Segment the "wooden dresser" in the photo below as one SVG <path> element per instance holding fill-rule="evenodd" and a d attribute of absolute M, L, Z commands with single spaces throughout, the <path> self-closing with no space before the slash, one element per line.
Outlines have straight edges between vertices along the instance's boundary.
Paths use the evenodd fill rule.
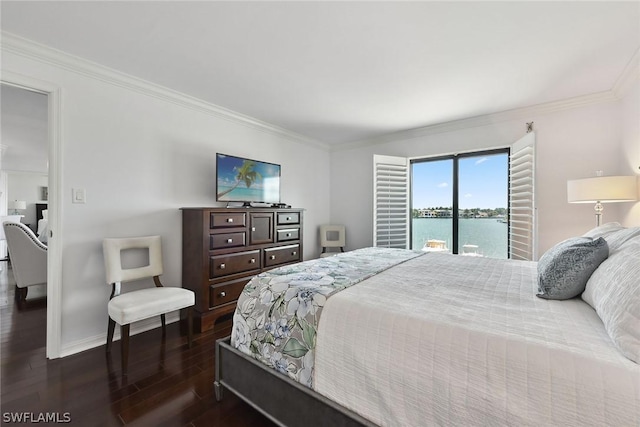
<path fill-rule="evenodd" d="M 302 261 L 303 209 L 255 208 L 181 208 L 183 219 L 182 250 L 182 286 L 194 291 L 196 296 L 194 323 L 196 331 L 206 331 L 212 329 L 219 318 L 234 311 L 238 297 L 245 285 L 254 275 L 274 267 Z"/>

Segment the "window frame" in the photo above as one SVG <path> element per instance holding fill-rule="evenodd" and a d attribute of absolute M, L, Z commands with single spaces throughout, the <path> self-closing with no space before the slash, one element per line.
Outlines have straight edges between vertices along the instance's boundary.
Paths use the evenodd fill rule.
<path fill-rule="evenodd" d="M 537 254 L 538 234 L 537 202 L 536 191 L 537 187 L 536 160 L 536 135 L 534 131 L 529 131 L 524 135 L 509 145 L 497 148 L 459 153 L 458 156 L 473 155 L 480 152 L 505 149 L 509 149 L 509 160 L 508 195 L 509 205 L 507 209 L 508 217 L 508 259 L 535 261 L 539 258 Z M 422 159 L 436 159 L 454 156 L 454 154 L 433 156 L 403 157 L 373 154 L 373 245 L 391 247 L 391 241 L 378 240 L 378 235 L 393 233 L 402 244 L 392 246 L 410 248 L 412 236 L 411 219 L 410 221 L 412 201 L 410 162 Z M 398 179 L 394 182 L 388 194 L 394 193 L 395 201 L 405 193 L 404 214 L 404 219 L 399 217 L 399 211 L 394 210 L 394 223 L 388 222 L 385 229 L 385 210 L 380 208 L 378 196 L 379 183 L 384 187 L 385 183 L 379 180 L 377 172 L 379 166 L 383 167 L 387 165 L 404 167 L 408 171 L 404 183 L 404 187 L 397 187 Z M 406 224 L 403 237 L 401 228 L 396 224 Z"/>
<path fill-rule="evenodd" d="M 507 154 L 507 160 L 510 165 L 511 153 L 511 147 L 498 148 L 445 155 L 418 157 L 409 160 L 409 213 L 413 208 L 413 190 L 415 181 L 413 175 L 413 164 L 420 163 L 447 160 L 453 160 L 452 175 L 452 253 L 459 254 L 458 234 L 459 228 L 459 163 L 460 159 L 490 155 L 503 154 Z M 507 176 L 507 214 L 510 218 L 510 174 L 508 165 Z M 409 247 L 413 249 L 413 221 L 410 220 L 408 233 Z M 511 240 L 508 236 L 511 236 L 510 222 L 508 222 L 507 239 L 507 252 L 509 259 L 511 252 L 510 244 Z"/>

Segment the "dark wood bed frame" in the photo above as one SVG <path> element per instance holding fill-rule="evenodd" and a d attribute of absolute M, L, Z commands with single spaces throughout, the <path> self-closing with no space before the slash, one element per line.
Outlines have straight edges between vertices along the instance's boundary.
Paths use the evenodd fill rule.
<path fill-rule="evenodd" d="M 257 360 L 242 353 L 230 345 L 230 336 L 216 341 L 215 360 L 215 378 L 214 387 L 217 402 L 223 399 L 223 388 L 228 389 L 279 426 L 295 427 L 348 426 L 376 426 L 368 420 L 280 373 L 266 366 Z"/>
<path fill-rule="evenodd" d="M 36 203 L 36 224 L 35 226 L 37 230 L 37 222 L 41 219 L 43 219 L 43 216 L 42 211 L 48 209 L 48 203 Z"/>

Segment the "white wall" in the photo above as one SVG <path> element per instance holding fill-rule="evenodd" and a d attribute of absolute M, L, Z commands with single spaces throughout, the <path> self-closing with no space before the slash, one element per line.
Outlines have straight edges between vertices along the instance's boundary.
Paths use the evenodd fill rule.
<path fill-rule="evenodd" d="M 3 155 L 0 164 L 0 168 L 4 171 L 38 172 L 44 174 L 48 173 L 47 131 L 48 119 L 48 106 L 46 95 L 21 88 L 1 84 L 0 89 L 0 105 L 2 149 Z"/>
<path fill-rule="evenodd" d="M 630 175 L 634 174 L 638 176 L 638 198 L 640 201 L 640 80 L 637 80 L 633 87 L 623 99 L 621 104 L 622 128 L 622 157 L 623 171 L 625 175 Z M 640 226 L 640 203 L 627 203 L 620 207 L 623 214 L 622 221 L 629 226 Z"/>
<path fill-rule="evenodd" d="M 61 86 L 63 104 L 62 113 L 62 230 L 58 237 L 62 242 L 62 349 L 96 345 L 106 335 L 107 315 L 106 306 L 110 290 L 105 281 L 101 242 L 106 237 L 158 234 L 162 236 L 165 267 L 164 282 L 169 285 L 181 281 L 181 215 L 179 208 L 185 206 L 211 206 L 215 204 L 215 155 L 217 151 L 282 164 L 282 201 L 295 207 L 306 208 L 305 218 L 304 258 L 318 255 L 317 226 L 329 221 L 329 154 L 326 149 L 297 141 L 285 135 L 257 126 L 249 126 L 202 109 L 195 109 L 100 79 L 59 66 L 4 50 L 1 69 Z M 86 189 L 86 204 L 71 204 L 72 188 Z"/>
<path fill-rule="evenodd" d="M 30 224 L 32 229 L 36 231 L 36 203 L 42 202 L 41 193 L 41 188 L 48 186 L 48 175 L 41 173 L 15 172 L 7 172 L 8 190 L 7 189 L 8 203 L 9 207 L 8 211 L 12 212 L 11 202 L 15 200 L 22 200 L 27 202 L 27 209 L 19 213 L 25 216 L 23 217 L 21 223 Z"/>
<path fill-rule="evenodd" d="M 525 122 L 534 121 L 537 146 L 537 191 L 539 254 L 566 237 L 581 234 L 593 227 L 595 221 L 592 207 L 584 204 L 567 204 L 566 181 L 570 179 L 594 176 L 596 170 L 602 170 L 608 175 L 630 173 L 628 165 L 620 162 L 622 147 L 622 121 L 620 111 L 620 102 L 609 102 L 514 120 L 508 120 L 480 126 L 439 133 L 426 134 L 408 139 L 400 139 L 375 145 L 333 152 L 331 156 L 331 220 L 336 223 L 343 223 L 347 226 L 348 244 L 349 250 L 372 245 L 373 210 L 372 206 L 373 172 L 372 158 L 374 154 L 410 157 L 430 156 L 505 146 L 520 138 L 525 133 Z M 623 218 L 619 205 L 607 205 L 605 209 L 605 221 L 633 221 Z"/>

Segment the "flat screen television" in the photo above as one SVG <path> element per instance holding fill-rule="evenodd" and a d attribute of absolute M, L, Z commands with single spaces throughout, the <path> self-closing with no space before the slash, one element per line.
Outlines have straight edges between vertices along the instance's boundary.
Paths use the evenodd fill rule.
<path fill-rule="evenodd" d="M 280 187 L 281 165 L 218 153 L 217 153 L 216 160 L 216 202 L 242 202 L 247 205 L 253 202 L 258 203 L 280 203 Z"/>

